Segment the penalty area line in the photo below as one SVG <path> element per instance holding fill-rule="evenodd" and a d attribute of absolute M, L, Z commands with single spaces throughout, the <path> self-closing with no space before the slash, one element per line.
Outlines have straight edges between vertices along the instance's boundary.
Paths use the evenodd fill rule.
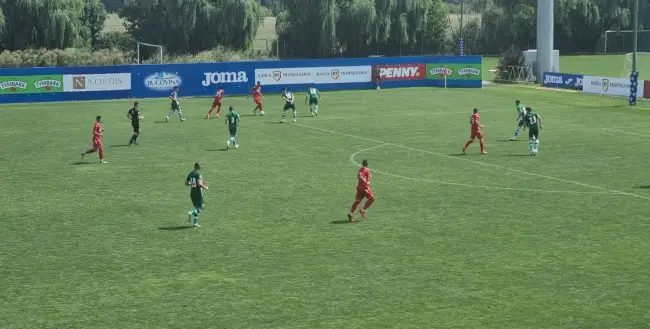
<path fill-rule="evenodd" d="M 608 192 L 612 194 L 623 195 L 646 200 L 650 200 L 650 197 L 635 194 L 621 191 L 614 190 L 598 186 L 572 181 L 550 176 L 543 175 L 493 164 L 476 161 L 462 157 L 456 156 L 425 150 L 415 148 L 399 144 L 391 143 L 355 135 L 344 133 L 322 128 L 315 127 L 297 123 L 295 125 L 306 128 L 337 135 L 345 136 L 356 139 L 369 141 L 379 144 L 389 145 L 400 148 L 434 155 L 441 157 L 474 164 L 480 166 L 489 167 L 505 171 L 508 171 L 522 174 L 556 181 L 590 188 Z"/>
<path fill-rule="evenodd" d="M 541 193 L 558 194 L 562 193 L 567 194 L 586 194 L 609 195 L 614 194 L 610 192 L 595 192 L 579 191 L 557 190 L 547 190 L 533 189 L 517 188 L 505 187 L 491 186 L 477 185 L 461 183 L 440 181 L 421 178 L 416 178 L 389 173 L 374 169 L 370 169 L 371 172 L 406 180 L 436 184 L 472 188 L 479 188 L 491 190 L 500 190 L 509 191 L 526 192 Z M 368 148 L 362 149 L 349 155 L 349 161 L 357 167 L 361 167 L 361 164 L 354 159 L 360 154 L 375 149 L 386 146 L 393 146 L 390 144 L 380 144 Z"/>

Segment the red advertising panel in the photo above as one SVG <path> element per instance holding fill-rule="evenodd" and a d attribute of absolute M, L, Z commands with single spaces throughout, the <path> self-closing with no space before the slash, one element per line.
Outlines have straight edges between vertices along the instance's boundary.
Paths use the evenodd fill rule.
<path fill-rule="evenodd" d="M 643 89 L 644 93 L 642 94 L 644 95 L 643 98 L 650 98 L 650 81 L 646 80 L 644 80 L 644 84 Z M 638 89 L 637 91 L 637 95 L 639 93 Z"/>
<path fill-rule="evenodd" d="M 379 76 L 382 81 L 393 81 L 416 80 L 422 80 L 426 78 L 426 64 L 395 64 L 393 65 L 375 65 L 375 72 L 379 69 Z"/>

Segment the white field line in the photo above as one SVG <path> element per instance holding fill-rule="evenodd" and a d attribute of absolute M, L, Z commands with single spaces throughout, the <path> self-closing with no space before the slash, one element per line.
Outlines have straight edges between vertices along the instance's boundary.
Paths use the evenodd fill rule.
<path fill-rule="evenodd" d="M 543 175 L 503 166 L 476 161 L 459 156 L 451 156 L 446 154 L 425 150 L 415 148 L 403 145 L 392 143 L 350 134 L 343 133 L 327 129 L 321 128 L 300 124 L 296 124 L 296 125 L 306 128 L 337 135 L 346 136 L 352 138 L 369 141 L 373 143 L 390 145 L 401 148 L 414 151 L 430 154 L 442 157 L 475 164 L 481 166 L 494 168 L 504 171 L 508 171 L 556 181 L 590 188 L 612 193 L 613 194 L 623 195 L 646 200 L 650 200 L 650 197 L 610 189 L 583 183 L 563 179 L 550 176 Z"/>
<path fill-rule="evenodd" d="M 374 169 L 369 170 L 372 172 L 407 180 L 437 184 L 463 187 L 489 189 L 492 190 L 500 190 L 524 192 L 558 194 L 562 193 L 571 194 L 589 194 L 612 195 L 614 194 L 610 192 L 584 192 L 578 191 L 556 190 L 531 189 L 489 186 L 478 185 L 459 183 L 440 181 L 404 176 L 381 171 Z M 357 167 L 361 167 L 361 164 L 355 160 L 356 156 L 362 153 L 385 146 L 395 146 L 391 144 L 380 144 L 357 151 L 349 156 L 349 161 Z"/>
<path fill-rule="evenodd" d="M 614 129 L 606 128 L 601 128 L 602 130 L 614 133 L 620 134 L 624 134 L 638 136 L 649 138 L 650 138 L 650 134 L 644 134 L 626 131 Z"/>

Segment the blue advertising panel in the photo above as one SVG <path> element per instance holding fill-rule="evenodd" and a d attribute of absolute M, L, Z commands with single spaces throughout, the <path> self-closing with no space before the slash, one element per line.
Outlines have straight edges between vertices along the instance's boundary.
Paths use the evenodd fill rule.
<path fill-rule="evenodd" d="M 552 88 L 567 89 L 578 90 L 582 91 L 583 87 L 583 81 L 584 75 L 549 72 L 544 72 L 542 86 Z"/>
<path fill-rule="evenodd" d="M 106 66 L 98 67 L 25 68 L 11 69 L 0 69 L 0 77 L 4 76 L 6 81 L 0 80 L 0 103 L 44 102 L 167 97 L 175 86 L 179 86 L 181 96 L 212 96 L 220 86 L 230 95 L 247 94 L 256 81 L 260 81 L 265 93 L 275 93 L 286 87 L 296 91 L 306 89 L 308 85 L 315 85 L 322 91 L 368 89 L 374 89 L 380 79 L 382 88 L 421 87 L 425 86 L 440 87 L 444 85 L 444 79 L 429 78 L 424 68 L 428 65 L 455 65 L 459 67 L 471 67 L 479 77 L 458 75 L 447 80 L 446 87 L 482 88 L 481 71 L 482 56 L 408 56 L 404 57 L 383 57 L 344 59 L 329 59 L 189 64 Z M 51 81 L 57 80 L 57 89 L 15 88 L 33 84 L 45 76 Z M 384 75 L 377 81 L 374 74 L 380 70 Z"/>
<path fill-rule="evenodd" d="M 218 63 L 196 64 L 150 65 L 138 65 L 132 67 L 132 90 L 134 97 L 143 98 L 167 97 L 175 86 L 179 87 L 181 96 L 207 96 L 214 95 L 218 87 L 224 87 L 227 94 L 245 94 L 254 83 L 254 74 L 251 64 L 243 61 L 242 63 Z"/>

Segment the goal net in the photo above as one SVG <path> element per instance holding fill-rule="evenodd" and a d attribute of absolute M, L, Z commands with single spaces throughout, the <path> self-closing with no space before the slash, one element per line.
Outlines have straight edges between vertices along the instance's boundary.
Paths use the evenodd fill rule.
<path fill-rule="evenodd" d="M 637 70 L 639 73 L 639 80 L 650 80 L 650 52 L 637 52 Z M 629 53 L 624 55 L 624 61 L 623 68 L 621 73 L 621 77 L 629 77 L 632 70 L 633 58 L 633 53 Z"/>
<path fill-rule="evenodd" d="M 602 33 L 599 40 L 596 48 L 596 52 L 602 54 L 625 54 L 633 51 L 634 35 L 634 30 L 623 30 L 617 31 L 613 30 L 609 30 Z M 637 44 L 639 52 L 650 52 L 650 30 L 638 30 L 638 42 Z"/>

